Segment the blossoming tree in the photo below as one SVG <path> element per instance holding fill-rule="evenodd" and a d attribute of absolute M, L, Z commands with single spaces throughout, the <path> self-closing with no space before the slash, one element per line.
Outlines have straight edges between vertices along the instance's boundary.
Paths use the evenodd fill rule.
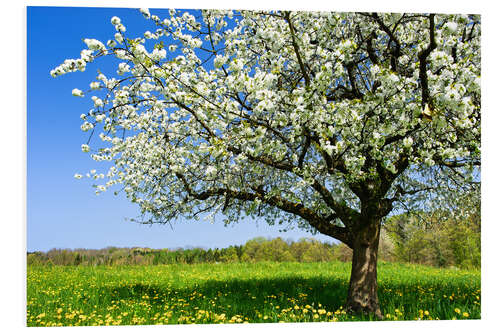
<path fill-rule="evenodd" d="M 100 132 L 101 145 L 93 141 L 81 146 L 95 161 L 113 161 L 106 175 L 93 172 L 89 177 L 108 179 L 95 187 L 99 193 L 118 183 L 131 201 L 140 205 L 145 223 L 165 223 L 179 217 L 194 218 L 203 213 L 223 213 L 226 223 L 235 222 L 245 215 L 265 218 L 269 222 L 304 228 L 333 237 L 353 249 L 352 268 L 347 303 L 348 309 L 381 315 L 377 293 L 377 253 L 381 224 L 390 211 L 405 209 L 423 209 L 447 203 L 453 205 L 454 198 L 479 188 L 480 153 L 480 17 L 474 15 L 344 13 L 273 11 L 269 12 L 208 10 L 194 12 L 170 10 L 165 19 L 140 9 L 152 29 L 137 38 L 128 37 L 124 25 L 117 16 L 110 19 L 117 31 L 107 43 L 85 38 L 86 47 L 78 59 L 69 59 L 50 72 L 54 76 L 85 69 L 87 64 L 105 55 L 117 61 L 117 75 L 100 73 L 87 92 L 74 88 L 73 95 L 83 97 L 92 93 L 94 108 L 82 116 L 82 131 Z"/>

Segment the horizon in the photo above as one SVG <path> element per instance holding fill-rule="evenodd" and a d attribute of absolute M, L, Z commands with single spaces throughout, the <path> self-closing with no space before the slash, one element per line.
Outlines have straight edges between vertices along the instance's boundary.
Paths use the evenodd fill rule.
<path fill-rule="evenodd" d="M 166 247 L 162 248 L 142 246 L 115 246 L 111 245 L 100 248 L 59 248 L 55 247 L 44 251 L 40 250 L 30 251 L 26 251 L 28 254 L 40 252 L 45 253 L 52 251 L 59 251 L 67 250 L 76 252 L 82 250 L 99 251 L 108 249 L 112 248 L 121 249 L 137 249 L 164 250 L 174 251 L 183 250 L 199 249 L 206 250 L 223 249 L 231 247 L 244 246 L 247 242 L 258 239 L 262 238 L 266 241 L 269 241 L 280 238 L 287 243 L 296 243 L 304 240 L 309 241 L 318 241 L 322 244 L 333 245 L 337 246 L 342 243 L 336 240 L 330 241 L 322 241 L 317 239 L 313 237 L 302 237 L 297 239 L 285 238 L 279 236 L 271 238 L 272 237 L 262 237 L 259 236 L 248 239 L 246 242 L 239 244 L 232 244 L 227 246 L 221 247 L 212 247 L 202 246 L 188 245 L 176 247 Z"/>

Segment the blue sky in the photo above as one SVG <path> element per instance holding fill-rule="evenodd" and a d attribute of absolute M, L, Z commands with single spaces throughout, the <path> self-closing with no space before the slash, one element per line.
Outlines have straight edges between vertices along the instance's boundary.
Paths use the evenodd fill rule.
<path fill-rule="evenodd" d="M 104 168 L 103 164 L 94 161 L 80 150 L 81 143 L 87 143 L 88 135 L 80 130 L 80 114 L 87 113 L 93 102 L 88 98 L 83 99 L 72 96 L 71 92 L 74 87 L 86 91 L 90 82 L 96 78 L 98 69 L 105 73 L 115 73 L 116 69 L 109 63 L 101 61 L 88 65 L 86 71 L 73 73 L 54 78 L 48 72 L 68 58 L 78 58 L 81 50 L 86 47 L 82 38 L 95 38 L 105 42 L 116 33 L 110 22 L 111 16 L 119 16 L 126 27 L 128 37 L 141 36 L 143 32 L 154 28 L 143 17 L 137 9 L 113 8 L 37 7 L 27 7 L 27 251 L 46 251 L 53 248 L 102 248 L 106 246 L 168 248 L 191 246 L 222 247 L 243 243 L 256 236 L 277 237 L 297 240 L 302 237 L 314 237 L 309 233 L 299 230 L 280 232 L 277 226 L 269 226 L 263 221 L 248 220 L 225 228 L 219 217 L 213 225 L 206 221 L 177 221 L 172 228 L 167 225 L 141 225 L 125 220 L 139 215 L 138 207 L 128 202 L 124 196 L 114 196 L 112 191 L 96 196 L 90 180 L 78 180 L 73 177 L 76 172 L 84 174 L 90 170 Z M 332 238 L 317 234 L 319 240 L 332 242 Z M 152 13 L 163 17 L 165 12 L 152 9 Z"/>

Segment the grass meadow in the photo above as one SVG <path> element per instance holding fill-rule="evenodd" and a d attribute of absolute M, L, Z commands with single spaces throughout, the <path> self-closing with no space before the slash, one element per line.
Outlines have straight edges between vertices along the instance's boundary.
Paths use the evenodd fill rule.
<path fill-rule="evenodd" d="M 342 306 L 345 302 L 350 272 L 350 264 L 339 262 L 317 263 L 286 263 L 261 262 L 257 263 L 186 264 L 145 266 L 27 266 L 27 326 L 153 325 L 198 323 L 259 323 L 290 322 L 362 321 L 375 319 L 361 315 L 354 316 L 345 312 Z M 480 272 L 454 269 L 440 269 L 423 266 L 381 262 L 379 266 L 379 297 L 385 320 L 424 320 L 479 319 L 481 315 L 481 301 Z"/>

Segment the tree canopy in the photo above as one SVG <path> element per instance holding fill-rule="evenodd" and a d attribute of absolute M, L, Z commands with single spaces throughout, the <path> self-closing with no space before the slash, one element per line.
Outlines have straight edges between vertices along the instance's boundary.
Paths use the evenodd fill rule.
<path fill-rule="evenodd" d="M 116 17 L 110 19 L 117 32 L 106 44 L 94 39 L 83 39 L 87 46 L 79 59 L 69 59 L 50 72 L 54 76 L 85 69 L 87 64 L 105 56 L 117 59 L 117 73 L 100 73 L 90 85 L 91 91 L 73 90 L 75 96 L 93 95 L 94 108 L 82 116 L 82 130 L 100 134 L 101 144 L 94 141 L 81 147 L 97 161 L 114 161 L 107 174 L 88 174 L 96 179 L 109 178 L 97 187 L 98 193 L 120 183 L 130 200 L 139 204 L 144 214 L 144 222 L 167 222 L 182 216 L 190 218 L 206 213 L 223 213 L 228 224 L 246 215 L 264 217 L 270 223 L 277 221 L 329 235 L 353 247 L 359 229 L 378 222 L 392 211 L 453 203 L 454 198 L 478 188 L 480 184 L 480 29 L 480 17 L 476 15 L 203 10 L 199 11 L 169 10 L 167 17 L 161 18 L 141 8 L 151 30 L 138 37 L 127 36 L 125 22 Z M 373 233 L 378 242 L 378 228 Z"/>

